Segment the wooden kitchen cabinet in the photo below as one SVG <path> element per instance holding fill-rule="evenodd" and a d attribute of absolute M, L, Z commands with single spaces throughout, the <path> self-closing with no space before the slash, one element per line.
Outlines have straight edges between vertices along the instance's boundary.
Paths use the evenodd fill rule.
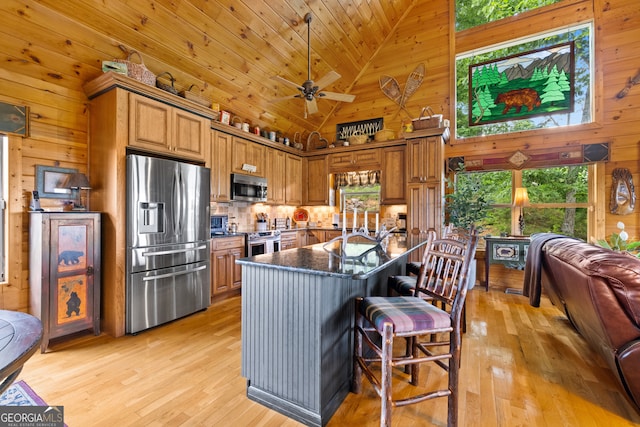
<path fill-rule="evenodd" d="M 304 205 L 329 205 L 329 183 L 328 160 L 326 155 L 318 156 L 306 157 L 304 161 L 305 165 L 304 170 Z"/>
<path fill-rule="evenodd" d="M 279 205 L 285 204 L 287 186 L 289 185 L 286 179 L 286 175 L 285 166 L 287 161 L 285 152 L 271 148 L 265 148 L 266 154 L 265 178 L 266 177 L 268 186 L 267 191 L 267 203 Z"/>
<path fill-rule="evenodd" d="M 66 212 L 52 213 L 30 212 L 29 250 L 30 254 L 29 264 L 30 310 L 32 314 L 40 319 L 43 325 L 43 338 L 41 344 L 41 352 L 45 352 L 51 339 L 65 336 L 77 332 L 91 329 L 96 336 L 100 334 L 101 259 L 100 255 L 101 241 L 101 214 L 96 212 Z"/>
<path fill-rule="evenodd" d="M 211 138 L 210 160 L 209 165 L 211 169 L 211 201 L 218 202 L 229 202 L 231 199 L 231 183 L 230 179 L 231 173 L 232 145 L 232 139 L 231 135 L 213 130 L 210 132 Z"/>
<path fill-rule="evenodd" d="M 408 186 L 407 190 L 408 196 L 407 211 L 407 231 L 412 235 L 423 234 L 430 230 L 434 230 L 439 234 L 441 229 L 443 204 L 442 205 L 443 192 L 442 183 L 429 183 L 427 184 L 413 184 Z M 413 251 L 409 256 L 409 261 L 420 261 L 424 250 L 423 248 Z"/>
<path fill-rule="evenodd" d="M 342 235 L 342 230 L 326 230 L 325 233 L 325 237 L 324 235 L 325 242 L 327 242 L 333 239 Z"/>
<path fill-rule="evenodd" d="M 129 145 L 135 147 L 164 154 L 168 154 L 205 162 L 208 151 L 209 131 L 210 125 L 207 119 L 138 94 L 129 93 Z"/>
<path fill-rule="evenodd" d="M 443 160 L 443 143 L 441 134 L 436 136 L 421 137 L 407 140 L 408 183 L 419 183 L 441 181 L 443 168 L 442 164 Z"/>
<path fill-rule="evenodd" d="M 234 136 L 232 137 L 233 145 L 232 172 L 235 173 L 265 177 L 265 167 L 266 147 L 248 140 Z M 244 164 L 255 166 L 257 170 L 254 172 L 249 172 L 242 169 Z"/>
<path fill-rule="evenodd" d="M 303 246 L 306 246 L 325 242 L 325 231 L 323 230 L 311 229 L 307 229 L 304 235 L 304 242 Z"/>
<path fill-rule="evenodd" d="M 406 204 L 406 185 L 405 172 L 406 168 L 405 157 L 406 146 L 395 146 L 382 149 L 381 188 L 381 204 L 385 205 L 402 204 Z"/>
<path fill-rule="evenodd" d="M 286 154 L 285 183 L 285 204 L 297 206 L 302 204 L 303 198 L 303 190 L 302 192 L 303 184 L 303 162 L 301 157 L 291 154 Z"/>
<path fill-rule="evenodd" d="M 282 231 L 281 234 L 281 250 L 285 250 L 299 247 L 298 242 L 298 235 L 297 231 Z"/>
<path fill-rule="evenodd" d="M 233 236 L 231 237 L 221 237 L 212 239 L 211 248 L 211 291 L 212 299 L 231 292 L 240 290 L 241 286 L 241 267 L 235 263 L 236 260 L 245 256 L 245 236 Z"/>
<path fill-rule="evenodd" d="M 434 230 L 439 234 L 442 228 L 444 201 L 444 167 L 443 150 L 444 142 L 442 136 L 445 128 L 431 129 L 420 132 L 429 134 L 424 136 L 417 132 L 407 142 L 407 161 L 408 165 L 407 178 L 408 182 L 407 189 L 407 231 L 412 234 L 425 233 L 430 230 Z M 423 250 L 411 252 L 410 261 L 419 261 Z"/>
<path fill-rule="evenodd" d="M 332 153 L 328 155 L 328 167 L 329 173 L 338 172 L 343 172 L 374 169 L 375 170 L 380 169 L 381 165 L 381 149 L 362 149 L 362 150 L 339 152 L 341 153 Z"/>
<path fill-rule="evenodd" d="M 102 264 L 110 267 L 102 270 L 101 291 L 101 330 L 114 337 L 124 336 L 126 329 L 126 249 L 127 245 L 126 202 L 126 155 L 131 145 L 144 150 L 165 154 L 169 153 L 163 144 L 143 147 L 139 130 L 149 133 L 160 132 L 156 135 L 162 142 L 162 131 L 169 135 L 168 120 L 176 110 L 180 110 L 180 120 L 184 117 L 194 115 L 202 119 L 206 126 L 206 146 L 211 142 L 210 125 L 214 113 L 212 109 L 122 75 L 110 72 L 102 75 L 82 86 L 90 101 L 89 128 L 88 165 L 89 181 L 95 190 L 90 193 L 90 206 L 96 211 L 102 212 L 102 223 L 106 231 L 102 237 Z M 196 156 L 182 151 L 170 153 L 171 157 L 194 160 Z M 206 156 L 197 155 L 197 163 L 205 164 L 210 155 L 207 147 L 203 152 Z M 138 114 L 131 113 L 132 98 L 140 101 Z M 132 126 L 131 114 L 133 115 L 137 126 Z M 154 114 L 158 116 L 159 123 L 154 120 Z M 147 99 L 161 104 L 150 103 Z M 153 113 L 146 107 L 155 109 Z M 169 107 L 174 112 L 169 114 Z"/>

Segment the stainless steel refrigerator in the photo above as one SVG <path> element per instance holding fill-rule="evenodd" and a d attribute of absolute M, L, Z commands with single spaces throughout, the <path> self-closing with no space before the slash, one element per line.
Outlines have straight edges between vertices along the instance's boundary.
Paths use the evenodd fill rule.
<path fill-rule="evenodd" d="M 210 305 L 210 209 L 209 204 L 210 172 L 208 168 L 177 161 L 134 154 L 128 154 L 127 159 L 127 228 L 126 333 L 135 333 L 202 310 Z"/>

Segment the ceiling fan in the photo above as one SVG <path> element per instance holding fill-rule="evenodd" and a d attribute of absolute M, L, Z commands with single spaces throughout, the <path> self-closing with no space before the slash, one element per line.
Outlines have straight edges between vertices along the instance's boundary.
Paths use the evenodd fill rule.
<path fill-rule="evenodd" d="M 318 111 L 316 100 L 318 98 L 323 98 L 345 102 L 351 102 L 355 99 L 355 95 L 345 94 L 332 92 L 322 91 L 321 90 L 341 77 L 337 72 L 331 71 L 314 83 L 311 79 L 310 41 L 310 23 L 312 19 L 311 13 L 307 13 L 304 18 L 308 26 L 308 79 L 300 85 L 279 76 L 274 76 L 271 78 L 282 83 L 297 89 L 300 93 L 272 100 L 272 102 L 276 102 L 287 99 L 297 98 L 301 98 L 305 100 L 305 118 L 307 113 L 313 114 Z"/>

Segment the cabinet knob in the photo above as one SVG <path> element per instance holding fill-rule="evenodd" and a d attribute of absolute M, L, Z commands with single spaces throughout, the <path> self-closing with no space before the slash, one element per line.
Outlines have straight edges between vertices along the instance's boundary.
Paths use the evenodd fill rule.
<path fill-rule="evenodd" d="M 88 266 L 86 272 L 87 276 L 93 276 L 94 274 L 94 270 L 93 266 Z"/>

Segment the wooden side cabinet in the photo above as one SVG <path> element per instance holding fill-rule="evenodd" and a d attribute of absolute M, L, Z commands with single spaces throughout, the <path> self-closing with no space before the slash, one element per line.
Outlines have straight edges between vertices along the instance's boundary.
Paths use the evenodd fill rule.
<path fill-rule="evenodd" d="M 92 329 L 95 335 L 100 335 L 100 280 L 101 214 L 96 212 L 75 212 L 51 213 L 31 212 L 30 217 L 30 265 L 29 276 L 31 313 L 40 319 L 43 325 L 43 339 L 41 345 L 41 352 L 45 352 L 51 339 L 68 335 L 80 331 Z"/>
<path fill-rule="evenodd" d="M 212 300 L 224 294 L 234 291 L 240 291 L 242 281 L 241 276 L 241 266 L 235 263 L 236 260 L 245 256 L 245 236 L 233 236 L 231 237 L 218 237 L 212 239 L 211 248 L 211 292 Z"/>

